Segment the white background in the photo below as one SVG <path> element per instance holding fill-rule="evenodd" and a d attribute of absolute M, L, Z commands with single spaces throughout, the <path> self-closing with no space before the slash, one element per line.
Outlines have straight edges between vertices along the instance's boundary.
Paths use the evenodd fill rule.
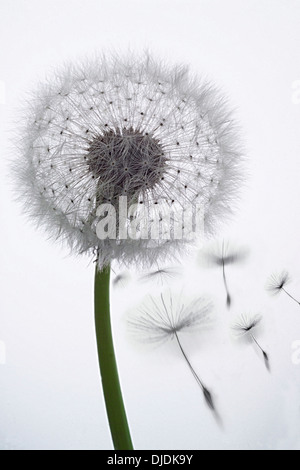
<path fill-rule="evenodd" d="M 6 361 L 0 361 L 0 449 L 111 449 L 111 443 L 100 386 L 93 322 L 93 260 L 69 257 L 66 251 L 47 241 L 47 236 L 28 223 L 13 199 L 7 160 L 15 158 L 15 131 L 18 126 L 18 108 L 23 104 L 24 94 L 53 67 L 67 60 L 101 51 L 151 50 L 153 54 L 177 63 L 189 64 L 192 71 L 210 77 L 228 95 L 243 130 L 248 157 L 248 180 L 235 218 L 220 235 L 252 249 L 248 264 L 228 270 L 229 281 L 234 295 L 234 304 L 230 314 L 225 307 L 221 271 L 201 269 L 193 258 L 184 260 L 184 274 L 173 288 L 177 291 L 185 285 L 188 294 L 212 296 L 215 301 L 216 328 L 206 336 L 193 335 L 183 338 L 185 347 L 196 369 L 215 394 L 225 427 L 221 430 L 204 404 L 202 394 L 174 345 L 145 352 L 132 345 L 126 334 L 125 314 L 148 292 L 157 293 L 161 287 L 154 283 L 137 287 L 133 281 L 126 289 L 114 290 L 112 296 L 114 331 L 120 372 L 135 449 L 300 449 L 300 366 L 292 363 L 292 343 L 300 338 L 300 308 L 287 297 L 269 298 L 264 288 L 267 277 L 275 270 L 288 269 L 294 280 L 289 289 L 300 298 L 299 236 L 300 232 L 300 99 L 296 89 L 300 76 L 300 0 L 110 0 L 2 0 L 0 7 L 0 126 L 0 201 L 1 215 L 0 250 L 1 254 L 0 341 L 6 348 Z M 232 342 L 228 326 L 238 313 L 260 313 L 264 315 L 264 328 L 260 339 L 270 356 L 273 374 L 266 373 L 261 357 L 253 347 Z"/>

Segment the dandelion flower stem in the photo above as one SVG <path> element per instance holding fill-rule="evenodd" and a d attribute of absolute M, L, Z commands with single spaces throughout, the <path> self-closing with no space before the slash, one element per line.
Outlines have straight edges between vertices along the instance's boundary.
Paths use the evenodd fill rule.
<path fill-rule="evenodd" d="M 101 272 L 96 266 L 95 283 L 95 323 L 99 362 L 104 396 L 105 400 L 108 419 L 115 450 L 133 450 L 133 448 L 120 385 L 113 343 L 110 313 L 110 267 L 105 267 Z"/>

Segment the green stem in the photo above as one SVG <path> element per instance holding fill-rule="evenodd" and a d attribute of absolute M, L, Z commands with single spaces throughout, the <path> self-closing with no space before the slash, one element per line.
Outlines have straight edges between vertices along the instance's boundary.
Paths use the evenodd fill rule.
<path fill-rule="evenodd" d="M 108 419 L 115 450 L 133 450 L 133 448 L 121 391 L 113 343 L 110 314 L 110 267 L 105 267 L 101 272 L 96 266 L 95 283 L 95 319 L 98 353 L 103 391 L 105 400 Z"/>

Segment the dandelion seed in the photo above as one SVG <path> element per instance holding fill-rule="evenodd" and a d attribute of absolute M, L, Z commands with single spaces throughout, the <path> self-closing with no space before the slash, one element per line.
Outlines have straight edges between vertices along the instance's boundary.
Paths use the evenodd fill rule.
<path fill-rule="evenodd" d="M 141 343 L 160 344 L 169 341 L 175 340 L 191 372 L 202 391 L 205 401 L 211 410 L 216 412 L 214 401 L 212 395 L 198 375 L 192 365 L 181 343 L 180 334 L 193 331 L 207 327 L 211 321 L 210 315 L 212 310 L 212 304 L 201 298 L 199 298 L 187 304 L 180 302 L 174 304 L 174 300 L 171 293 L 164 293 L 157 298 L 150 296 L 148 301 L 145 302 L 140 309 L 129 317 L 128 322 L 129 330 L 132 336 Z"/>
<path fill-rule="evenodd" d="M 232 329 L 237 337 L 241 337 L 251 341 L 258 347 L 261 352 L 263 356 L 266 368 L 270 373 L 270 365 L 269 356 L 261 346 L 257 340 L 254 334 L 255 328 L 261 323 L 262 319 L 262 315 L 249 316 L 245 315 L 241 315 L 235 323 L 233 324 Z"/>
<path fill-rule="evenodd" d="M 283 292 L 299 305 L 300 305 L 300 302 L 294 297 L 286 290 L 286 286 L 291 282 L 291 279 L 288 272 L 287 271 L 283 271 L 279 274 L 273 274 L 269 279 L 266 286 L 266 290 L 272 295 L 277 295 Z"/>
<path fill-rule="evenodd" d="M 129 283 L 130 279 L 130 274 L 127 272 L 123 272 L 119 274 L 115 276 L 115 277 L 113 280 L 113 284 L 114 288 L 122 287 L 123 289 Z"/>
<path fill-rule="evenodd" d="M 140 277 L 140 281 L 144 282 L 153 281 L 151 280 L 156 281 L 162 284 L 166 281 L 172 280 L 180 276 L 181 272 L 181 269 L 177 267 L 166 267 L 164 268 L 158 268 L 157 270 L 153 271 L 150 272 Z"/>
<path fill-rule="evenodd" d="M 225 267 L 229 265 L 240 263 L 246 259 L 248 255 L 248 251 L 244 248 L 234 248 L 230 246 L 228 242 L 223 241 L 221 245 L 219 244 L 208 250 L 204 254 L 205 259 L 208 263 L 222 268 L 223 280 L 226 293 L 226 304 L 229 309 L 232 303 L 232 296 L 229 290 L 226 271 Z"/>

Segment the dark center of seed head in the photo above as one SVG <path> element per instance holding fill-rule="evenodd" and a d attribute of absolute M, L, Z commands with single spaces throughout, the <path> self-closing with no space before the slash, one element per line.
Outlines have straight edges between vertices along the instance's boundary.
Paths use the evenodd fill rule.
<path fill-rule="evenodd" d="M 148 189 L 152 189 L 161 179 L 161 175 L 165 169 L 166 160 L 162 146 L 157 139 L 149 134 L 146 135 L 132 128 L 126 129 L 126 128 L 121 129 L 108 130 L 101 135 L 97 136 L 91 143 L 88 149 L 87 160 L 90 170 L 97 179 L 100 185 L 107 194 L 103 194 L 103 196 L 108 196 L 108 191 L 110 197 L 124 195 L 131 197 L 135 197 L 144 192 Z"/>

